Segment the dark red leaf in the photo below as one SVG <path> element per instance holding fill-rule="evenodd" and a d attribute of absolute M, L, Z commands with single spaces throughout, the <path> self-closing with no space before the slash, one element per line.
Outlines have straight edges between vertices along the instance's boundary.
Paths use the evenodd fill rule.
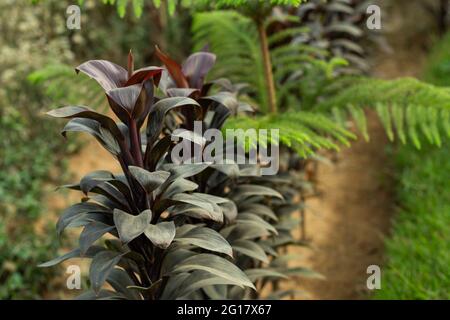
<path fill-rule="evenodd" d="M 150 78 L 154 78 L 155 84 L 158 85 L 161 75 L 163 68 L 151 66 L 149 67 L 143 68 L 136 70 L 128 80 L 125 85 L 126 86 L 135 85 L 133 84 L 142 83 Z"/>
<path fill-rule="evenodd" d="M 181 66 L 167 55 L 164 53 L 156 46 L 155 49 L 155 53 L 159 60 L 161 60 L 166 67 L 169 73 L 177 85 L 179 87 L 184 88 L 188 88 L 189 86 L 188 82 L 181 69 Z"/>
<path fill-rule="evenodd" d="M 216 57 L 214 54 L 207 52 L 199 52 L 191 55 L 188 58 L 183 64 L 182 69 L 183 74 L 188 78 L 189 85 L 194 88 L 201 89 L 204 79 L 206 75 L 211 69 L 215 63 Z"/>

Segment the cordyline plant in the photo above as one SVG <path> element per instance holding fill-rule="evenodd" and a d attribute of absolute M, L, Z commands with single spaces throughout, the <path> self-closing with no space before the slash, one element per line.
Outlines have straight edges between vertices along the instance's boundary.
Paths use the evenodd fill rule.
<path fill-rule="evenodd" d="M 291 231 L 299 224 L 290 216 L 299 206 L 284 202 L 280 193 L 271 188 L 264 177 L 258 177 L 258 166 L 253 164 L 237 165 L 234 160 L 226 158 L 226 164 L 213 164 L 201 174 L 188 178 L 197 184 L 202 192 L 232 200 L 228 205 L 234 207 L 227 216 L 224 224 L 211 226 L 225 237 L 231 245 L 235 254 L 236 263 L 247 275 L 258 289 L 256 291 L 221 285 L 211 286 L 203 290 L 204 297 L 216 299 L 234 299 L 259 298 L 261 290 L 268 284 L 295 275 L 319 276 L 318 274 L 304 268 L 289 268 L 287 262 L 296 256 L 282 254 L 287 245 L 299 243 L 292 237 Z M 205 78 L 215 62 L 215 55 L 205 51 L 193 53 L 182 66 L 158 49 L 156 51 L 158 57 L 165 65 L 167 69 L 160 82 L 160 90 L 167 96 L 188 96 L 196 100 L 202 107 L 201 117 L 196 120 L 202 122 L 202 129 L 221 129 L 227 118 L 240 112 L 252 111 L 248 105 L 237 100 L 235 89 L 227 79 L 205 82 Z M 181 128 L 192 128 L 194 124 L 187 112 L 178 115 L 178 121 L 169 125 Z M 276 185 L 290 197 L 296 194 L 295 190 L 289 190 L 289 181 L 281 179 Z M 192 77 L 186 65 L 193 60 L 202 72 L 198 77 Z M 278 298 L 296 293 L 291 290 L 272 291 L 271 298 Z M 185 134 L 184 137 L 190 139 L 191 143 L 198 143 L 202 149 L 207 148 L 210 141 L 195 139 Z M 221 151 L 226 154 L 226 144 Z"/>
<path fill-rule="evenodd" d="M 92 258 L 89 274 L 91 289 L 79 297 L 86 299 L 168 299 L 196 297 L 195 292 L 202 288 L 214 285 L 228 285 L 254 288 L 253 282 L 232 262 L 233 251 L 229 243 L 218 232 L 207 226 L 224 224 L 224 217 L 233 213 L 233 207 L 228 199 L 197 192 L 198 185 L 188 179 L 207 170 L 209 163 L 181 164 L 171 164 L 165 160 L 173 144 L 170 134 L 162 135 L 165 115 L 172 110 L 190 110 L 185 115 L 189 117 L 198 117 L 202 110 L 200 104 L 189 97 L 177 96 L 159 99 L 154 96 L 154 86 L 160 84 L 162 68 L 148 67 L 134 71 L 131 52 L 128 59 L 128 70 L 106 60 L 94 60 L 81 64 L 76 70 L 85 74 L 97 81 L 105 91 L 111 109 L 120 121 L 116 123 L 113 119 L 83 106 L 69 106 L 48 112 L 53 117 L 71 119 L 63 129 L 62 134 L 72 131 L 89 133 L 118 160 L 123 172 L 117 175 L 106 171 L 96 171 L 87 175 L 77 184 L 65 186 L 83 192 L 82 201 L 66 209 L 57 222 L 57 230 L 59 234 L 69 227 L 84 227 L 79 238 L 79 248 L 40 266 L 47 267 L 74 257 Z M 193 83 L 202 78 L 204 70 L 192 57 L 186 61 L 184 69 Z M 94 245 L 102 236 L 106 236 L 105 245 Z M 104 288 L 106 282 L 113 290 Z M 140 133 L 146 124 L 145 133 Z"/>

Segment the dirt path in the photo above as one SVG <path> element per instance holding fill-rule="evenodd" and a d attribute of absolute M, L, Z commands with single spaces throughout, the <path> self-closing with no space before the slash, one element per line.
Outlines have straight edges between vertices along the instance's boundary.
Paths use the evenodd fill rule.
<path fill-rule="evenodd" d="M 311 279 L 301 279 L 296 283 L 300 288 L 308 292 L 308 298 L 315 299 L 355 299 L 365 296 L 367 275 L 366 270 L 368 266 L 373 264 L 382 265 L 382 259 L 383 239 L 389 228 L 389 223 L 392 212 L 391 183 L 387 178 L 390 170 L 389 162 L 384 151 L 384 147 L 387 141 L 383 131 L 373 114 L 369 118 L 369 127 L 371 140 L 368 144 L 361 139 L 350 148 L 339 153 L 337 163 L 333 165 L 320 164 L 318 173 L 319 189 L 324 193 L 320 198 L 312 199 L 307 203 L 309 208 L 307 218 L 307 236 L 311 242 L 312 249 L 298 249 L 305 257 L 298 263 L 319 272 L 325 276 L 327 280 Z"/>
<path fill-rule="evenodd" d="M 295 262 L 296 265 L 309 267 L 325 276 L 327 280 L 313 279 L 302 279 L 297 281 L 296 287 L 306 291 L 308 299 L 356 299 L 367 298 L 370 294 L 366 286 L 367 276 L 367 267 L 374 264 L 383 267 L 383 239 L 389 233 L 390 220 L 394 213 L 393 198 L 392 164 L 385 150 L 388 141 L 383 128 L 372 110 L 368 115 L 368 124 L 371 141 L 367 143 L 361 138 L 349 148 L 339 153 L 337 163 L 333 165 L 320 164 L 318 173 L 319 189 L 324 193 L 320 198 L 309 200 L 307 218 L 307 235 L 311 241 L 312 249 L 292 249 L 303 255 L 303 259 Z M 394 48 L 394 55 L 380 55 L 375 63 L 374 76 L 387 79 L 408 76 L 419 77 L 424 55 L 420 49 L 406 51 L 402 48 Z"/>

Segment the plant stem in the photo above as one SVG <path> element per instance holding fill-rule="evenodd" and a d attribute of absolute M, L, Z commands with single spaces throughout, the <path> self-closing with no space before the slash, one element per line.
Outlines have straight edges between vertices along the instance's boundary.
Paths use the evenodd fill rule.
<path fill-rule="evenodd" d="M 276 96 L 274 80 L 273 75 L 272 66 L 269 49 L 266 32 L 263 20 L 257 20 L 256 23 L 259 35 L 260 41 L 260 45 L 264 67 L 265 80 L 266 84 L 268 99 L 268 105 L 270 113 L 276 113 L 277 111 Z"/>
<path fill-rule="evenodd" d="M 140 141 L 139 130 L 138 132 L 136 121 L 132 119 L 129 124 L 130 135 L 131 145 L 131 151 L 135 161 L 138 166 L 143 167 L 143 160 Z"/>

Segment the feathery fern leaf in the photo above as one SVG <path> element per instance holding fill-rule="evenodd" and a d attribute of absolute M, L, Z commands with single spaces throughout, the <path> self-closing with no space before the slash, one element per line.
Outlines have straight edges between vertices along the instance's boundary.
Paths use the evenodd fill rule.
<path fill-rule="evenodd" d="M 357 137 L 338 123 L 332 120 L 332 118 L 320 113 L 303 111 L 293 111 L 280 114 L 274 114 L 256 117 L 252 118 L 243 116 L 226 120 L 225 129 L 241 129 L 245 130 L 252 129 L 268 129 L 279 129 L 279 142 L 291 148 L 304 157 L 312 155 L 319 149 L 323 149 L 340 150 L 339 144 L 349 146 L 351 141 Z M 257 141 L 249 141 L 247 145 L 255 145 Z M 274 142 L 274 137 L 268 137 Z"/>
<path fill-rule="evenodd" d="M 342 112 L 349 114 L 355 119 L 360 130 L 368 137 L 362 109 L 368 107 L 374 108 L 379 116 L 391 142 L 397 136 L 402 143 L 406 143 L 408 139 L 413 142 L 416 147 L 420 149 L 421 143 L 419 136 L 420 132 L 432 144 L 441 145 L 442 133 L 450 137 L 450 89 L 433 86 L 412 78 L 404 78 L 393 80 L 386 80 L 355 77 L 341 79 L 330 86 L 326 91 L 327 98 L 315 107 L 315 111 L 326 112 L 332 112 L 336 115 L 342 114 L 335 119 L 344 119 Z"/>
<path fill-rule="evenodd" d="M 218 58 L 214 67 L 210 74 L 212 78 L 228 77 L 233 83 L 244 83 L 248 85 L 244 90 L 244 95 L 248 95 L 254 99 L 256 104 L 266 107 L 268 103 L 265 93 L 264 70 L 259 44 L 257 41 L 258 35 L 257 31 L 250 19 L 232 11 L 218 11 L 214 12 L 202 13 L 195 14 L 192 26 L 194 47 L 194 51 L 198 51 L 207 43 L 212 51 L 216 54 Z"/>

